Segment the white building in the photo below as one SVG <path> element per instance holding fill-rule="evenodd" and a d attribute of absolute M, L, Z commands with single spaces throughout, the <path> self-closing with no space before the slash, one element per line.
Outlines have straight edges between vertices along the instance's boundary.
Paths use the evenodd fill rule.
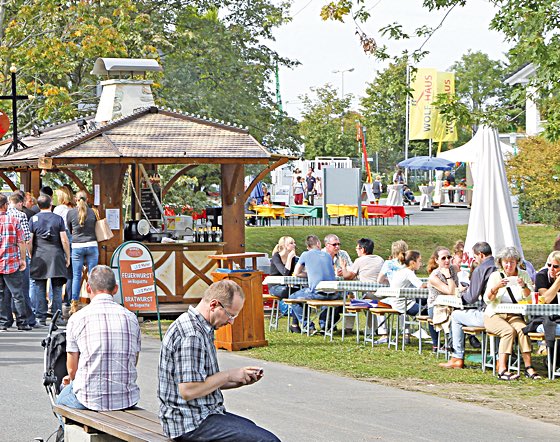
<path fill-rule="evenodd" d="M 533 136 L 537 135 L 543 131 L 542 122 L 540 118 L 540 114 L 536 102 L 536 88 L 529 84 L 536 71 L 535 66 L 531 63 L 530 63 L 520 69 L 505 80 L 505 83 L 511 86 L 518 84 L 523 85 L 526 89 L 526 116 L 525 131 L 527 136 Z"/>

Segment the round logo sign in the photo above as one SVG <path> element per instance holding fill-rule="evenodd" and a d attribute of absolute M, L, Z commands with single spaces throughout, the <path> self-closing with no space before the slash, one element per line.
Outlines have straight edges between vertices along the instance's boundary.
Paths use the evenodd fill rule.
<path fill-rule="evenodd" d="M 142 256 L 143 252 L 143 250 L 138 247 L 130 247 L 126 249 L 125 253 L 130 257 L 136 258 Z"/>
<path fill-rule="evenodd" d="M 7 133 L 10 126 L 10 121 L 7 115 L 7 114 L 2 111 L 0 111 L 0 137 L 4 136 Z"/>

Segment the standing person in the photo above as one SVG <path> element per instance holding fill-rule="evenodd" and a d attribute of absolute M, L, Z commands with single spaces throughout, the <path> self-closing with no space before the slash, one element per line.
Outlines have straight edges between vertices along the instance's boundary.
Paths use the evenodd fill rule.
<path fill-rule="evenodd" d="M 53 191 L 51 187 L 49 186 L 42 186 L 39 191 L 39 195 L 45 195 L 51 198 L 51 203 L 52 201 L 53 195 Z M 40 208 L 37 203 L 35 205 L 30 208 L 33 212 L 33 214 L 35 214 L 39 213 L 41 209 Z M 52 206 L 50 211 L 53 211 L 55 207 L 56 206 Z"/>
<path fill-rule="evenodd" d="M 298 176 L 294 185 L 293 186 L 294 204 L 297 205 L 302 205 L 303 203 L 303 198 L 305 193 L 304 188 L 304 181 L 302 177 Z"/>
<path fill-rule="evenodd" d="M 33 209 L 32 211 L 32 207 L 36 205 L 36 200 L 30 192 L 25 192 L 24 197 L 24 203 L 22 209 L 22 211 L 26 214 L 28 221 L 35 213 Z"/>
<path fill-rule="evenodd" d="M 69 232 L 72 236 L 72 252 L 71 257 L 73 274 L 72 277 L 72 296 L 70 314 L 75 313 L 79 307 L 79 300 L 82 283 L 82 275 L 84 263 L 89 271 L 98 264 L 99 252 L 95 232 L 95 227 L 97 219 L 95 213 L 87 204 L 87 195 L 83 190 L 76 193 L 76 207 L 68 211 L 67 216 L 67 223 Z"/>
<path fill-rule="evenodd" d="M 9 290 L 13 299 L 16 313 L 16 323 L 19 330 L 26 331 L 31 330 L 26 313 L 26 304 L 21 290 L 22 284 L 22 274 L 26 267 L 26 247 L 23 230 L 17 220 L 7 215 L 8 203 L 8 199 L 4 194 L 0 194 L 0 331 L 6 331 L 13 320 L 7 313 L 5 306 L 10 304 L 3 301 L 6 295 L 6 288 Z"/>
<path fill-rule="evenodd" d="M 463 327 L 484 327 L 484 312 L 486 305 L 484 301 L 478 309 L 456 309 L 452 312 L 451 319 L 451 328 L 453 353 L 451 358 L 448 362 L 439 364 L 440 367 L 447 368 L 460 369 L 464 367 L 464 348 L 465 348 Z M 496 269 L 491 247 L 487 242 L 477 242 L 472 249 L 477 265 L 471 276 L 469 287 L 462 296 L 463 304 L 472 304 L 478 301 L 484 295 L 489 277 Z M 477 339 L 475 342 L 471 341 L 471 345 L 476 348 L 480 348 L 480 344 Z"/>
<path fill-rule="evenodd" d="M 334 269 L 332 256 L 321 250 L 321 243 L 318 237 L 314 235 L 309 235 L 306 239 L 307 251 L 302 253 L 294 271 L 294 276 L 308 277 L 308 287 L 302 289 L 290 295 L 288 299 L 306 299 L 329 300 L 340 299 L 340 294 L 336 293 L 328 293 L 317 291 L 316 286 L 322 281 L 334 281 L 336 278 Z M 298 322 L 306 328 L 307 324 L 303 322 L 303 307 L 299 304 L 292 305 L 292 314 L 296 317 Z M 326 310 L 319 316 L 320 326 L 324 329 L 326 317 Z M 311 335 L 316 332 L 314 324 L 310 323 L 309 328 Z M 290 330 L 297 333 L 301 332 L 300 327 L 291 326 Z"/>
<path fill-rule="evenodd" d="M 57 198 L 57 202 L 58 204 L 52 212 L 62 217 L 70 244 L 72 243 L 72 236 L 68 228 L 67 221 L 67 214 L 74 206 L 74 196 L 72 190 L 66 185 L 59 188 L 55 191 Z M 63 298 L 65 308 L 63 318 L 65 315 L 67 320 L 68 310 L 72 296 L 72 276 L 73 270 L 70 265 L 67 281 L 65 287 L 65 292 Z"/>
<path fill-rule="evenodd" d="M 382 181 L 381 180 L 381 176 L 377 175 L 373 183 L 372 184 L 372 188 L 373 194 L 375 198 L 375 204 L 379 204 L 379 200 L 380 200 L 383 189 Z"/>
<path fill-rule="evenodd" d="M 113 296 L 119 291 L 112 268 L 100 265 L 91 270 L 86 288 L 91 300 L 89 305 L 70 317 L 66 333 L 67 366 L 68 374 L 63 380 L 64 387 L 56 403 L 73 408 L 101 411 L 121 410 L 129 408 L 137 404 L 140 397 L 139 387 L 136 382 L 137 376 L 136 366 L 141 348 L 141 332 L 136 315 L 114 301 Z"/>
<path fill-rule="evenodd" d="M 47 312 L 46 287 L 47 280 L 51 279 L 52 305 L 53 314 L 58 310 L 62 310 L 62 288 L 66 281 L 70 262 L 70 251 L 68 239 L 62 218 L 51 211 L 51 199 L 46 195 L 41 195 L 37 201 L 40 212 L 30 219 L 31 245 L 30 277 L 31 299 L 37 319 L 41 325 L 46 325 Z M 59 325 L 64 325 L 64 321 L 60 319 Z"/>
<path fill-rule="evenodd" d="M 534 380 L 541 378 L 532 366 L 531 357 L 531 342 L 529 338 L 523 331 L 526 324 L 522 315 L 516 314 L 496 314 L 496 307 L 501 303 L 516 303 L 524 299 L 530 298 L 533 288 L 533 284 L 527 272 L 520 269 L 521 255 L 515 247 L 506 247 L 498 252 L 495 261 L 497 270 L 490 275 L 484 296 L 484 300 L 487 304 L 484 316 L 484 325 L 488 333 L 496 334 L 500 339 L 498 352 L 499 356 L 498 363 L 498 379 L 509 381 L 517 379 L 519 376 L 508 371 L 507 365 L 509 356 L 512 354 L 514 339 L 517 338 L 525 368 L 525 376 Z"/>
<path fill-rule="evenodd" d="M 454 187 L 456 183 L 454 175 L 449 171 L 445 171 L 443 180 L 447 183 L 446 187 L 452 186 Z M 450 204 L 451 203 L 455 202 L 454 201 L 455 190 L 448 190 L 448 195 Z"/>
<path fill-rule="evenodd" d="M 9 207 L 7 211 L 8 216 L 15 218 L 23 229 L 26 246 L 26 267 L 22 274 L 22 284 L 21 289 L 26 305 L 26 314 L 28 323 L 32 328 L 37 328 L 42 326 L 37 323 L 30 298 L 29 292 L 30 284 L 29 268 L 30 242 L 31 236 L 28 219 L 23 210 L 24 195 L 22 191 L 17 191 L 9 196 Z M 4 302 L 8 303 L 5 308 L 9 318 L 12 318 L 12 308 L 13 300 L 10 290 L 6 287 L 5 291 Z"/>
<path fill-rule="evenodd" d="M 393 176 L 393 183 L 396 184 L 404 185 L 405 183 L 404 176 L 402 170 L 398 169 Z"/>
<path fill-rule="evenodd" d="M 214 330 L 234 322 L 243 307 L 245 297 L 241 288 L 233 281 L 223 280 L 213 283 L 205 292 L 202 299 L 196 307 L 191 307 L 172 324 L 166 333 L 161 346 L 158 375 L 158 395 L 160 407 L 159 417 L 166 435 L 176 441 L 182 442 L 189 441 L 280 441 L 275 435 L 243 417 L 227 412 L 224 406 L 223 390 L 254 384 L 263 378 L 263 370 L 259 367 L 244 367 L 220 371 L 214 341 Z"/>
<path fill-rule="evenodd" d="M 308 203 L 308 204 L 313 206 L 314 204 L 314 197 L 316 194 L 316 179 L 314 175 L 313 174 L 314 170 L 311 168 L 309 168 L 305 179 L 306 183 L 306 192 Z"/>

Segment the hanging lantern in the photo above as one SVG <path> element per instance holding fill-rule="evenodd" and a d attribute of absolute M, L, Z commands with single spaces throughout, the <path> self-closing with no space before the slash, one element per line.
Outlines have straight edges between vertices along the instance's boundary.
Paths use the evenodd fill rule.
<path fill-rule="evenodd" d="M 7 114 L 2 111 L 0 111 L 0 137 L 4 136 L 7 133 L 10 126 L 10 121 Z"/>

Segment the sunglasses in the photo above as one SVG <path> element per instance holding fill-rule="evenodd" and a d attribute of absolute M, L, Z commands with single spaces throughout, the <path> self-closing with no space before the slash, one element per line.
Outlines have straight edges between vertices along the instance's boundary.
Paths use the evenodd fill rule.
<path fill-rule="evenodd" d="M 331 245 L 335 247 L 339 246 L 342 244 L 340 243 L 329 243 L 329 245 Z"/>
<path fill-rule="evenodd" d="M 556 269 L 560 268 L 560 265 L 556 264 L 547 263 L 546 265 L 550 268 L 551 267 L 555 269 Z"/>
<path fill-rule="evenodd" d="M 438 259 L 445 260 L 451 260 L 453 257 L 449 255 L 445 256 L 443 256 Z"/>

